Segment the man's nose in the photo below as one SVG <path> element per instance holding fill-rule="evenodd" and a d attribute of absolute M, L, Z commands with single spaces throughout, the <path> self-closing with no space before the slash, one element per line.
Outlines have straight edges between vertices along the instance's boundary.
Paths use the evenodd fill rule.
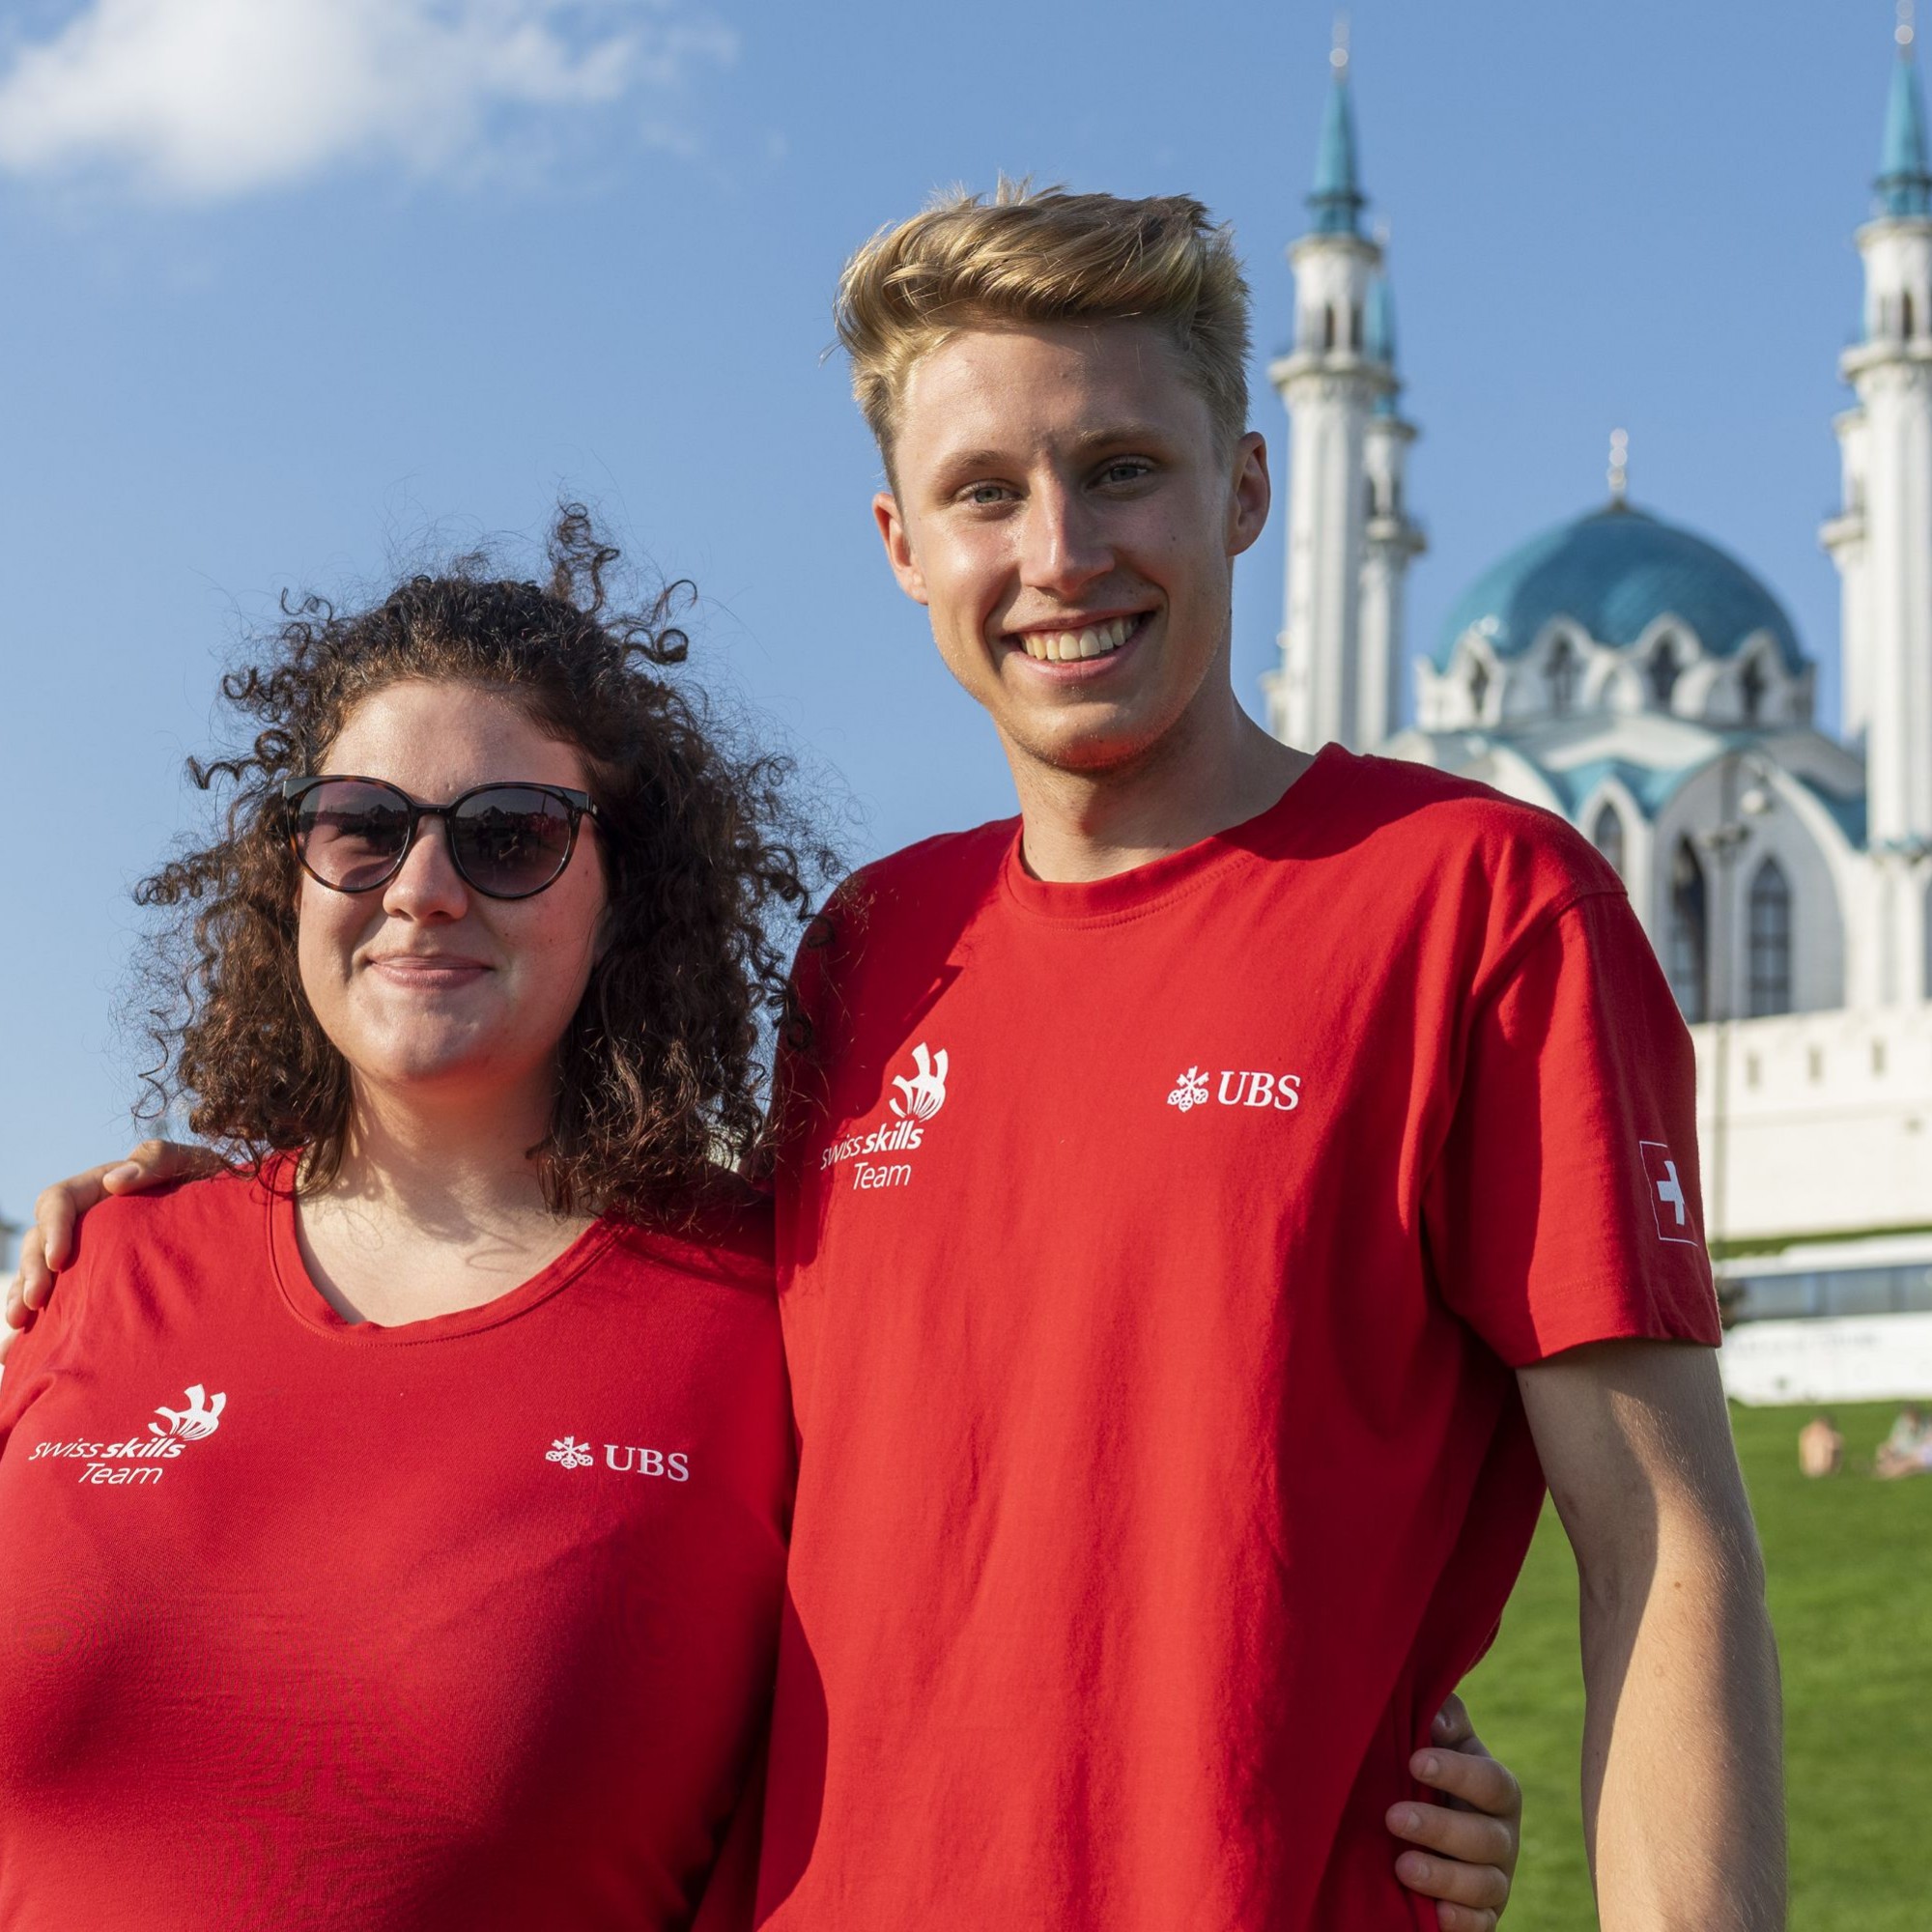
<path fill-rule="evenodd" d="M 1041 589 L 1067 600 L 1114 566 L 1113 552 L 1094 509 L 1079 492 L 1056 476 L 1035 484 L 1029 496 L 1022 533 L 1021 576 L 1028 587 Z"/>

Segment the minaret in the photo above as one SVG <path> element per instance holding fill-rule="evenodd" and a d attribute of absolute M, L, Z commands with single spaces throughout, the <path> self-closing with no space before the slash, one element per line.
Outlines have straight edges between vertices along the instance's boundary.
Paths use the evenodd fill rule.
<path fill-rule="evenodd" d="M 1865 744 L 1869 844 L 1881 870 L 1876 996 L 1884 1000 L 1927 996 L 1923 855 L 1932 851 L 1932 175 L 1907 1 L 1902 4 L 1874 218 L 1857 232 L 1866 278 L 1862 340 L 1842 356 L 1841 369 L 1859 400 L 1838 421 L 1844 471 L 1844 506 L 1822 533 L 1842 577 L 1842 642 L 1846 731 Z"/>
<path fill-rule="evenodd" d="M 1308 197 L 1314 228 L 1288 251 L 1296 275 L 1296 328 L 1293 348 L 1268 370 L 1290 415 L 1287 604 L 1280 668 L 1264 680 L 1271 731 L 1285 741 L 1312 751 L 1331 740 L 1364 750 L 1387 735 L 1388 679 L 1363 673 L 1361 611 L 1370 518 L 1367 505 L 1369 427 L 1378 402 L 1394 391 L 1394 373 L 1367 351 L 1367 310 L 1381 260 L 1381 248 L 1361 233 L 1362 194 L 1357 184 L 1346 25 L 1338 24 L 1314 191 Z"/>
<path fill-rule="evenodd" d="M 1418 433 L 1397 412 L 1396 341 L 1393 298 L 1385 266 L 1370 284 L 1363 348 L 1369 360 L 1388 371 L 1391 383 L 1376 399 L 1365 432 L 1365 551 L 1362 568 L 1357 652 L 1360 664 L 1356 726 L 1359 736 L 1350 741 L 1354 749 L 1370 751 L 1394 734 L 1400 724 L 1404 692 L 1404 594 L 1407 566 L 1427 546 L 1421 527 L 1408 516 L 1404 483 L 1407 450 Z M 1388 237 L 1384 229 L 1377 238 L 1385 257 Z"/>

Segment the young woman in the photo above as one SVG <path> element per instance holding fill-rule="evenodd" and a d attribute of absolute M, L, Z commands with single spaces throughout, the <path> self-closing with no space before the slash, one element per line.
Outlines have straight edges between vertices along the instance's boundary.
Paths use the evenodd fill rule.
<path fill-rule="evenodd" d="M 253 728 L 249 751 L 195 773 L 232 792 L 221 836 L 149 880 L 142 898 L 182 913 L 185 1004 L 163 1034 L 195 1130 L 249 1163 L 243 1171 L 110 1204 L 88 1220 L 72 1275 L 0 1386 L 0 1924 L 37 1926 L 661 1927 L 689 1923 L 758 1744 L 781 1595 L 790 1439 L 762 1204 L 723 1166 L 756 1137 L 759 1018 L 782 987 L 770 915 L 804 896 L 798 863 L 779 839 L 773 768 L 730 760 L 655 668 L 677 651 L 676 634 L 604 619 L 595 587 L 608 558 L 570 522 L 552 588 L 454 576 L 413 580 L 360 616 L 306 611 L 225 692 Z"/>
<path fill-rule="evenodd" d="M 159 1014 L 160 1083 L 233 1167 L 90 1212 L 56 1297 L 11 1356 L 0 1401 L 0 1926 L 156 1926 L 639 1928 L 742 1925 L 755 1806 L 740 1804 L 759 1749 L 781 1601 L 791 1441 L 763 1202 L 731 1173 L 760 1133 L 760 1041 L 783 999 L 777 916 L 804 904 L 808 870 L 787 836 L 780 766 L 727 755 L 662 674 L 683 639 L 604 609 L 609 553 L 575 513 L 560 526 L 547 589 L 465 569 L 412 580 L 359 615 L 305 607 L 224 691 L 251 732 L 247 751 L 192 772 L 229 795 L 219 837 L 148 880 L 142 899 L 170 910 L 178 1001 Z M 1513 1866 L 1514 1821 L 1444 1838 L 1437 1812 L 1404 1834 Z M 1465 1868 L 1411 1854 L 1406 1876 L 1432 1897 L 1466 1890 Z M 1443 1786 L 1463 1789 L 1480 1746 L 1444 1752 Z"/>

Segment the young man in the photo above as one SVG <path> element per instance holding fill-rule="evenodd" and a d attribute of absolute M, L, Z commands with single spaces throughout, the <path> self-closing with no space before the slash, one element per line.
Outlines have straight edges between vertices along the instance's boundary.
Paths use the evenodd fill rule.
<path fill-rule="evenodd" d="M 1390 1876 L 1382 1816 L 1438 1703 L 1488 1641 L 1523 1554 L 1548 1474 L 1582 1574 L 1586 1820 L 1605 1927 L 1769 1928 L 1783 1924 L 1777 1686 L 1757 1552 L 1711 1351 L 1719 1328 L 1698 1227 L 1690 1043 L 1615 877 L 1557 820 L 1421 770 L 1277 745 L 1243 715 L 1230 684 L 1231 573 L 1269 507 L 1264 441 L 1245 427 L 1246 292 L 1229 243 L 1193 201 L 1010 193 L 940 205 L 862 250 L 840 289 L 839 326 L 890 482 L 873 506 L 891 565 L 1009 755 L 1021 818 L 928 842 L 867 869 L 839 895 L 799 972 L 813 1045 L 781 1067 L 778 1196 L 781 1295 L 802 1454 L 758 1906 L 784 1932 L 1034 1925 L 1067 1932 L 1420 1926 L 1437 1918 Z M 48 1235 L 64 1247 L 80 1190 L 47 1197 Z"/>

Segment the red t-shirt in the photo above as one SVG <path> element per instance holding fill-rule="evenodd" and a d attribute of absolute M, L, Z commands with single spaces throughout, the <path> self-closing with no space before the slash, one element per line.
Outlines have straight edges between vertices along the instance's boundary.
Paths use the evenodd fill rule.
<path fill-rule="evenodd" d="M 213 1932 L 213 1928 L 397 1932 L 680 1927 L 688 1923 L 763 1729 L 781 1598 L 791 1447 L 765 1211 L 750 1206 L 685 1240 L 600 1222 L 541 1274 L 484 1307 L 394 1328 L 343 1323 L 303 1270 L 288 1194 L 252 1179 L 219 1179 L 106 1204 L 85 1218 L 78 1264 L 0 1378 L 0 1922 L 7 1932 Z"/>
<path fill-rule="evenodd" d="M 1719 1338 L 1699 1224 L 1690 1043 L 1614 873 L 1557 818 L 1424 770 L 1328 750 L 1269 812 L 1181 853 L 1094 885 L 1043 884 L 1024 870 L 1012 823 L 926 842 L 866 872 L 800 963 L 813 1065 L 792 1062 L 778 1198 L 780 1292 L 802 1458 L 758 1905 L 773 1932 L 1023 1926 L 1076 1932 L 1434 1928 L 1435 1910 L 1399 1888 L 1382 1810 L 1414 1790 L 1406 1764 L 1438 1704 L 1491 1638 L 1533 1528 L 1543 1485 L 1511 1369 L 1604 1337 Z"/>

